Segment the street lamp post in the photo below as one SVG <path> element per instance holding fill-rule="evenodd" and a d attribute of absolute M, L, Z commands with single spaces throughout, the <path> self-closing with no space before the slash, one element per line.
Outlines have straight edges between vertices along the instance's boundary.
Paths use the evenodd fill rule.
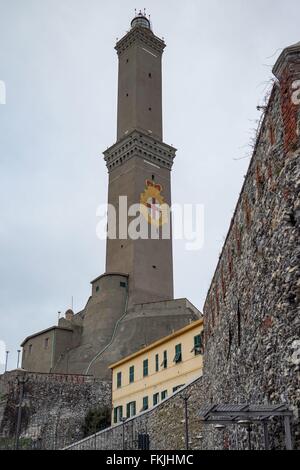
<path fill-rule="evenodd" d="M 8 359 L 9 353 L 11 351 L 6 351 L 6 355 L 5 368 L 5 372 L 7 372 L 8 363 Z"/>
<path fill-rule="evenodd" d="M 182 398 L 184 402 L 185 421 L 185 446 L 186 450 L 189 450 L 189 425 L 188 406 L 188 400 L 190 399 L 190 395 L 183 395 Z"/>
<path fill-rule="evenodd" d="M 17 362 L 17 370 L 19 368 L 20 356 L 21 350 L 18 350 L 17 353 L 18 353 Z"/>

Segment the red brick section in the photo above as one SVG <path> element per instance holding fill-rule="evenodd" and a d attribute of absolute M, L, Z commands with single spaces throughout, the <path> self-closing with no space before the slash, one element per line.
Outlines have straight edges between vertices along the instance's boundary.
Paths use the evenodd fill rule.
<path fill-rule="evenodd" d="M 273 146 L 276 142 L 276 137 L 274 125 L 273 123 L 270 123 L 269 128 L 269 135 L 270 145 Z"/>
<path fill-rule="evenodd" d="M 251 209 L 248 198 L 246 195 L 244 198 L 243 205 L 245 217 L 246 223 L 247 228 L 249 228 L 251 224 Z"/>
<path fill-rule="evenodd" d="M 295 89 L 293 89 L 293 84 L 298 80 L 300 80 L 300 59 L 291 58 L 288 63 L 279 80 L 280 84 L 281 104 L 281 109 L 284 131 L 284 148 L 286 153 L 294 150 L 299 143 L 299 128 L 297 131 L 297 123 L 299 119 L 300 108 L 299 104 L 293 102 L 293 94 L 295 93 Z"/>
<path fill-rule="evenodd" d="M 280 81 L 281 101 L 281 109 L 284 131 L 284 148 L 286 153 L 294 150 L 299 140 L 299 137 L 297 133 L 297 122 L 298 118 L 299 106 L 294 104 L 292 100 L 292 93 L 293 95 L 292 84 L 295 80 L 287 70 L 283 74 Z"/>
<path fill-rule="evenodd" d="M 271 182 L 273 178 L 273 174 L 272 163 L 270 160 L 268 163 L 268 169 L 267 167 L 268 173 L 268 178 Z"/>
<path fill-rule="evenodd" d="M 272 327 L 273 323 L 273 320 L 271 316 L 267 316 L 264 320 L 261 325 L 261 328 L 264 332 L 265 331 Z"/>

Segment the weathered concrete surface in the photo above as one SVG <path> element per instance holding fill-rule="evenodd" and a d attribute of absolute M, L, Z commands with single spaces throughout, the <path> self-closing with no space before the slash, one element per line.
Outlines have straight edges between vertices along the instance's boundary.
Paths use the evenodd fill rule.
<path fill-rule="evenodd" d="M 86 324 L 86 316 L 83 321 L 83 335 L 80 347 L 71 350 L 61 357 L 55 368 L 55 372 L 62 372 L 91 374 L 98 378 L 111 379 L 111 373 L 107 366 L 111 364 L 149 344 L 154 341 L 170 334 L 175 330 L 182 328 L 192 321 L 200 318 L 200 312 L 187 300 L 183 299 L 137 305 L 129 308 L 127 312 L 119 310 L 119 320 L 112 314 L 118 310 L 108 301 L 106 314 L 103 308 L 97 311 L 97 306 L 92 310 L 89 306 L 87 310 L 90 315 L 89 324 Z M 107 345 L 109 347 L 101 354 Z M 106 289 L 103 294 L 107 296 Z"/>
<path fill-rule="evenodd" d="M 96 360 L 89 372 L 99 377 L 98 369 L 107 367 L 113 363 L 128 355 L 133 353 L 157 340 L 170 334 L 174 331 L 179 329 L 187 325 L 192 321 L 198 320 L 201 316 L 200 312 L 186 299 L 180 299 L 168 301 L 137 305 L 129 309 L 128 313 L 120 323 L 114 341 L 104 354 Z"/>
<path fill-rule="evenodd" d="M 109 365 L 138 350 L 142 347 L 152 342 L 170 334 L 175 330 L 184 327 L 191 321 L 199 319 L 201 314 L 190 302 L 185 299 L 173 300 L 137 305 L 128 308 L 128 276 L 116 273 L 101 276 L 92 282 L 92 294 L 84 310 L 78 314 L 74 315 L 70 311 L 66 312 L 66 318 L 60 319 L 58 328 L 30 337 L 24 341 L 22 367 L 28 371 L 52 373 L 93 375 L 104 380 L 111 380 Z M 66 333 L 68 334 L 67 340 L 63 341 Z M 48 338 L 47 349 L 44 341 Z"/>

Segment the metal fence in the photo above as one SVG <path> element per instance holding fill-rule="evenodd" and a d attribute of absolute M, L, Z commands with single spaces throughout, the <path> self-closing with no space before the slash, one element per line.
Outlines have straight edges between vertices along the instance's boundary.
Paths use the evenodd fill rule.
<path fill-rule="evenodd" d="M 128 450 L 126 451 L 135 450 L 149 450 L 151 446 L 151 438 L 147 428 L 147 424 L 142 425 L 133 419 L 123 424 L 102 431 L 73 444 L 66 446 L 64 450 Z"/>
<path fill-rule="evenodd" d="M 17 444 L 15 437 L 6 437 L 0 438 L 0 450 L 19 450 L 23 451 L 32 450 L 59 450 L 73 443 L 72 441 L 64 435 L 57 436 L 49 437 L 48 436 L 44 438 L 40 437 L 23 437 L 19 439 Z M 73 442 L 77 440 L 75 438 Z"/>

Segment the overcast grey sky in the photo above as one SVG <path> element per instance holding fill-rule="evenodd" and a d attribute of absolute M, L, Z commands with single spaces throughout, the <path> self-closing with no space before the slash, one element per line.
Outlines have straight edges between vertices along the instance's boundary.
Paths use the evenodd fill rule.
<path fill-rule="evenodd" d="M 271 69 L 281 49 L 299 40 L 300 0 L 163 0 L 144 0 L 140 4 L 135 0 L 0 0 L 0 80 L 5 81 L 7 89 L 7 105 L 0 105 L 0 206 L 1 212 L 0 235 L 1 260 L 0 279 L 0 337 L 11 352 L 10 369 L 16 366 L 16 351 L 23 337 L 56 323 L 58 310 L 64 312 L 70 305 L 73 294 L 75 310 L 82 309 L 90 294 L 90 281 L 104 272 L 105 243 L 96 238 L 96 208 L 107 199 L 107 173 L 101 152 L 116 141 L 117 58 L 114 48 L 115 41 L 128 30 L 135 8 L 146 8 L 152 17 L 154 32 L 165 39 L 168 46 L 164 56 L 164 141 L 179 148 L 173 174 L 173 203 L 203 203 L 205 207 L 205 244 L 200 252 L 186 252 L 182 241 L 174 244 L 175 297 L 186 297 L 198 307 L 202 307 L 230 222 L 251 154 L 250 142 L 260 114 L 255 107 L 262 102 L 272 76 Z"/>

